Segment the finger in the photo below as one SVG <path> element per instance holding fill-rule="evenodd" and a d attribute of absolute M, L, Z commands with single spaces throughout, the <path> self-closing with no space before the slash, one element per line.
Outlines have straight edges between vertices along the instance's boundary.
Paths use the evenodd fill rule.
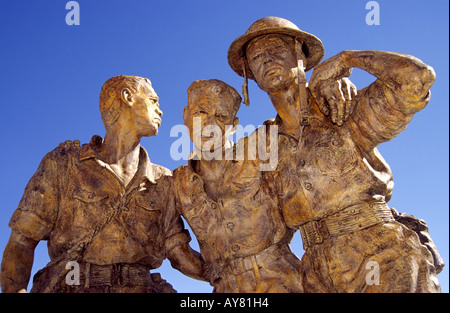
<path fill-rule="evenodd" d="M 331 120 L 333 123 L 337 123 L 338 115 L 338 109 L 337 105 L 338 101 L 337 100 L 333 98 L 329 98 L 328 101 L 327 100 L 330 110 Z"/>
<path fill-rule="evenodd" d="M 325 99 L 323 96 L 319 96 L 316 100 L 316 102 L 320 110 L 324 115 L 328 116 L 330 112 L 329 113 L 329 109 Z"/>
<path fill-rule="evenodd" d="M 343 78 L 341 84 L 342 82 L 342 85 L 341 90 L 345 99 L 344 108 L 343 110 L 344 114 L 343 121 L 346 121 L 351 113 L 352 109 L 353 111 L 352 95 L 354 92 L 351 87 L 355 87 L 348 78 Z"/>
<path fill-rule="evenodd" d="M 338 115 L 337 102 L 338 102 L 335 95 L 336 93 L 335 89 L 336 89 L 334 84 L 332 85 L 327 85 L 321 89 L 321 93 L 325 101 L 324 102 L 328 103 L 328 107 L 327 108 L 329 111 L 330 117 L 332 122 L 335 123 L 337 122 L 337 113 Z"/>
<path fill-rule="evenodd" d="M 351 115 L 356 104 L 357 89 L 355 85 L 354 84 L 350 82 L 350 86 L 349 84 L 351 97 L 352 100 L 348 103 L 347 102 L 346 111 L 346 116 L 345 120 L 347 120 L 350 115 Z"/>
<path fill-rule="evenodd" d="M 342 125 L 344 120 L 345 114 L 346 98 L 345 100 L 344 94 L 342 90 L 344 86 L 343 87 L 342 81 L 339 80 L 333 87 L 332 90 L 334 97 L 333 97 L 336 101 L 337 116 L 336 119 L 335 123 L 340 126 Z"/>
<path fill-rule="evenodd" d="M 348 79 L 344 78 L 342 78 L 340 84 L 341 82 L 341 91 L 345 100 L 351 100 L 351 95 L 350 84 L 351 84 Z"/>
<path fill-rule="evenodd" d="M 346 105 L 347 101 L 346 100 L 342 101 L 343 100 L 339 101 L 338 100 L 337 105 L 338 113 L 337 122 L 336 122 L 338 126 L 342 126 L 344 121 L 346 110 Z"/>

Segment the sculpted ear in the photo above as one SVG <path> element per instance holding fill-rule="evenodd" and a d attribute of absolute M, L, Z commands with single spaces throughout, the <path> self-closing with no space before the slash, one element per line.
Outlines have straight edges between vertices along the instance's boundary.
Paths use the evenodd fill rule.
<path fill-rule="evenodd" d="M 233 128 L 236 128 L 239 124 L 239 118 L 237 117 L 235 117 L 233 121 Z"/>
<path fill-rule="evenodd" d="M 133 94 L 129 88 L 125 88 L 121 91 L 120 95 L 123 102 L 129 106 L 132 107 L 134 103 L 133 100 Z"/>
<path fill-rule="evenodd" d="M 189 117 L 189 109 L 186 105 L 183 109 L 183 120 L 185 125 L 188 126 L 187 122 Z"/>

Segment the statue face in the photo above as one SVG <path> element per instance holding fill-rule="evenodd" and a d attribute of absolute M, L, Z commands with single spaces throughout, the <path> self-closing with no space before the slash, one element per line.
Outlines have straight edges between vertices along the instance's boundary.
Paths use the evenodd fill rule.
<path fill-rule="evenodd" d="M 142 84 L 139 92 L 133 95 L 133 101 L 134 103 L 132 107 L 133 115 L 133 122 L 134 124 L 142 134 L 142 136 L 153 136 L 158 133 L 158 129 L 161 124 L 161 117 L 163 113 L 159 107 L 159 99 L 156 93 L 150 84 L 146 83 Z"/>
<path fill-rule="evenodd" d="M 185 107 L 184 116 L 184 121 L 189 130 L 190 137 L 198 149 L 210 151 L 224 146 L 230 134 L 231 129 L 234 125 L 235 118 L 233 114 L 233 97 L 229 94 L 225 93 L 217 94 L 210 92 L 202 92 L 194 95 L 190 95 L 188 101 L 188 107 Z"/>
<path fill-rule="evenodd" d="M 261 36 L 254 39 L 248 45 L 246 52 L 248 64 L 259 87 L 263 90 L 270 93 L 280 91 L 287 89 L 295 78 L 298 64 L 293 47 L 293 39 L 288 36 L 276 34 Z"/>

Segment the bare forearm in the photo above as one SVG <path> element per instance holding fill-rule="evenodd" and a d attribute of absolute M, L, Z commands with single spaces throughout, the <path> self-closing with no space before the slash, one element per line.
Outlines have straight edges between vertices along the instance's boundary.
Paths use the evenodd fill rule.
<path fill-rule="evenodd" d="M 14 293 L 26 290 L 30 278 L 34 255 L 34 248 L 38 245 L 36 241 L 27 238 L 14 231 L 13 231 L 4 252 L 1 267 L 1 284 L 2 292 L 7 293 Z"/>
<path fill-rule="evenodd" d="M 184 244 L 186 245 L 176 247 L 169 253 L 168 258 L 170 260 L 172 267 L 178 270 L 184 274 L 195 279 L 205 281 L 203 274 L 203 270 L 204 262 L 199 253 L 190 248 L 189 244 Z"/>

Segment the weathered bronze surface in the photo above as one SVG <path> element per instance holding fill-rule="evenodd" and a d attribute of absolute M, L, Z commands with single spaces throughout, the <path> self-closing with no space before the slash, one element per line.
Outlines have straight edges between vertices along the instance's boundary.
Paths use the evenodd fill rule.
<path fill-rule="evenodd" d="M 378 145 L 392 139 L 405 129 L 415 114 L 428 104 L 435 77 L 434 70 L 415 57 L 399 53 L 378 51 L 344 51 L 320 63 L 324 55 L 323 45 L 317 37 L 301 30 L 291 22 L 277 17 L 265 17 L 252 24 L 245 34 L 233 41 L 228 52 L 228 61 L 232 69 L 245 79 L 243 89 L 244 103 L 250 105 L 247 79 L 253 79 L 268 95 L 278 114 L 249 136 L 234 143 L 227 141 L 239 125 L 237 115 L 242 99 L 235 89 L 220 80 L 194 81 L 188 90 L 188 103 L 183 112 L 183 118 L 195 147 L 188 163 L 172 171 L 151 163 L 145 150 L 140 144 L 141 136 L 156 136 L 161 120 L 158 98 L 148 79 L 134 76 L 117 76 L 107 81 L 101 91 L 100 108 L 106 131 L 105 139 L 95 135 L 89 144 L 81 146 L 78 141 L 66 141 L 45 156 L 26 188 L 22 199 L 10 222 L 12 233 L 4 252 L 1 267 L 1 283 L 3 292 L 24 292 L 29 281 L 34 249 L 39 241 L 47 240 L 51 262 L 35 275 L 32 292 L 176 292 L 157 274 L 148 272 L 159 267 L 164 258 L 168 258 L 174 268 L 191 277 L 210 282 L 216 292 L 440 292 L 440 286 L 436 276 L 444 265 L 423 221 L 389 207 L 393 186 L 392 171 L 377 149 Z M 376 77 L 376 81 L 359 91 L 349 78 L 354 67 L 364 70 Z M 288 246 L 296 230 L 301 233 L 305 253 L 300 261 Z M 80 276 L 78 285 L 66 282 L 69 262 L 78 263 Z M 190 236 L 183 226 L 182 215 L 199 241 L 200 254 L 189 247 Z M 304 73 L 314 68 L 309 84 Z"/>
<path fill-rule="evenodd" d="M 1 269 L 2 292 L 19 292 L 25 290 L 30 276 L 34 249 L 39 241 L 47 240 L 51 262 L 35 275 L 31 292 L 174 292 L 173 288 L 158 275 L 153 274 L 154 283 L 149 271 L 160 266 L 164 258 L 168 257 L 176 268 L 195 278 L 202 278 L 202 261 L 199 255 L 187 246 L 190 239 L 184 228 L 183 223 L 175 211 L 157 210 L 159 202 L 168 200 L 163 197 L 165 184 L 157 185 L 156 180 L 172 174 L 168 169 L 150 162 L 146 150 L 139 144 L 141 137 L 157 135 L 162 113 L 159 107 L 158 98 L 148 79 L 122 75 L 110 79 L 103 86 L 100 97 L 100 108 L 106 131 L 105 140 L 95 135 L 89 144 L 81 146 L 78 141 L 67 141 L 46 155 L 27 186 L 22 199 L 10 222 L 12 233 L 4 252 Z M 77 262 L 79 269 L 79 284 L 68 284 L 66 280 L 68 262 Z"/>
<path fill-rule="evenodd" d="M 214 292 L 302 292 L 300 277 L 300 261 L 291 251 L 288 245 L 294 232 L 288 229 L 283 221 L 276 197 L 272 195 L 269 186 L 264 183 L 264 172 L 260 170 L 260 159 L 257 155 L 254 159 L 248 158 L 249 138 L 244 138 L 236 145 L 227 146 L 227 139 L 231 133 L 226 133 L 226 125 L 237 125 L 238 120 L 235 116 L 241 100 L 237 92 L 229 86 L 217 79 L 207 81 L 195 81 L 188 90 L 188 106 L 184 108 L 184 119 L 196 148 L 195 152 L 188 164 L 179 168 L 174 171 L 174 182 L 177 207 L 188 223 L 198 240 L 202 256 L 206 264 L 206 277 L 214 287 Z M 207 140 L 214 140 L 207 131 L 200 134 L 193 128 L 192 121 L 197 117 L 201 119 L 201 130 L 211 125 L 217 125 L 221 130 L 215 135 L 219 140 L 213 150 L 218 151 L 214 158 L 208 159 L 205 155 L 211 148 L 205 148 Z M 245 153 L 241 159 L 237 150 L 240 145 Z M 227 159 L 228 152 L 232 157 Z"/>
<path fill-rule="evenodd" d="M 422 245 L 417 233 L 399 220 L 395 220 L 387 203 L 391 197 L 393 182 L 391 170 L 376 148 L 380 143 L 390 140 L 404 130 L 415 114 L 426 106 L 430 98 L 430 88 L 436 78 L 433 69 L 414 57 L 398 53 L 375 51 L 345 51 L 316 66 L 307 87 L 303 71 L 313 67 L 310 52 L 321 53 L 316 38 L 307 36 L 293 24 L 281 18 L 267 17 L 255 22 L 244 35 L 233 42 L 229 50 L 229 64 L 239 75 L 253 78 L 261 89 L 267 92 L 278 114 L 273 123 L 280 127 L 278 168 L 266 176 L 268 184 L 274 184 L 285 222 L 290 228 L 301 231 L 305 253 L 302 259 L 301 274 L 305 292 L 439 292 L 440 287 L 435 274 L 443 267 L 434 245 Z M 360 68 L 375 76 L 378 80 L 358 92 L 348 80 L 352 67 Z M 368 277 L 368 270 L 375 264 L 379 277 Z"/>

